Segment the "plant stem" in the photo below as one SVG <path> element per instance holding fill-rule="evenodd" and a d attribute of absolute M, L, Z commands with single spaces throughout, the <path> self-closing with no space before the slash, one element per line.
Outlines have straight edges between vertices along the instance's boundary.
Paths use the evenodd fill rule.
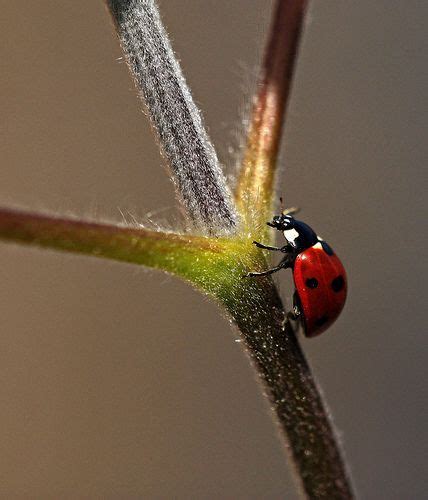
<path fill-rule="evenodd" d="M 243 336 L 249 354 L 263 382 L 284 435 L 303 490 L 310 499 L 353 499 L 349 477 L 327 411 L 294 332 L 289 323 L 284 324 L 285 312 L 272 278 L 248 279 L 242 276 L 256 265 L 265 266 L 263 254 L 252 246 L 248 235 L 237 235 L 233 238 L 217 239 L 122 227 L 26 213 L 0 208 L 0 239 L 31 244 L 155 267 L 184 277 L 224 305 Z M 210 234 L 217 236 L 235 231 L 236 215 L 214 150 L 203 127 L 200 114 L 194 104 L 161 22 L 154 0 L 107 0 L 132 73 L 143 96 L 169 162 L 181 197 L 192 220 Z M 255 103 L 244 164 L 237 191 L 237 203 L 247 218 L 255 217 L 254 223 L 264 222 L 271 205 L 277 156 L 298 42 L 307 0 L 277 0 L 272 33 L 263 64 L 259 90 Z"/>
<path fill-rule="evenodd" d="M 201 115 L 193 100 L 160 18 L 155 0 L 107 0 L 128 65 L 147 108 L 152 123 L 158 134 L 161 146 L 168 161 L 179 196 L 190 218 L 197 227 L 213 235 L 233 233 L 236 225 L 236 212 L 213 146 L 203 126 Z"/>
<path fill-rule="evenodd" d="M 249 354 L 264 384 L 283 433 L 300 483 L 309 499 L 352 499 L 353 495 L 349 477 L 337 443 L 328 412 L 294 333 L 288 322 L 284 327 L 284 309 L 271 278 L 249 282 L 245 286 L 250 288 L 231 295 L 232 299 L 226 305 L 245 340 Z"/>
<path fill-rule="evenodd" d="M 83 254 L 153 267 L 184 276 L 190 275 L 195 267 L 194 261 L 197 257 L 207 268 L 212 259 L 221 255 L 224 250 L 219 241 L 203 237 L 149 230 L 144 228 L 130 228 L 109 224 L 104 224 L 25 212 L 9 209 L 0 209 L 0 240 L 22 243 L 58 250 L 63 250 L 74 253 Z"/>
<path fill-rule="evenodd" d="M 262 225 L 271 217 L 275 176 L 277 159 L 284 121 L 284 115 L 289 98 L 298 45 L 307 4 L 307 0 L 277 0 L 273 13 L 270 35 L 266 48 L 260 71 L 258 86 L 254 102 L 248 133 L 247 144 L 235 195 L 236 202 L 242 213 L 247 215 L 253 226 L 255 221 Z"/>

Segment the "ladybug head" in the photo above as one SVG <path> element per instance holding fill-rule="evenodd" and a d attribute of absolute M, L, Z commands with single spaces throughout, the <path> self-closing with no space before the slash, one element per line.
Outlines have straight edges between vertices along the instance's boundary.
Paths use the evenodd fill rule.
<path fill-rule="evenodd" d="M 281 214 L 282 215 L 274 216 L 272 220 L 272 221 L 266 224 L 280 231 L 283 231 L 294 228 L 295 221 L 294 219 L 291 215 L 287 215 Z"/>

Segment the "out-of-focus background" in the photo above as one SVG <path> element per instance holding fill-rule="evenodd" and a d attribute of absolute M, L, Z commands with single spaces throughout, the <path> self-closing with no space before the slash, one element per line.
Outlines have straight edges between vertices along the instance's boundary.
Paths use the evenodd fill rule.
<path fill-rule="evenodd" d="M 267 405 L 234 333 L 214 305 L 183 283 L 158 273 L 117 263 L 5 244 L 0 244 L 0 497 L 5 498 L 211 498 L 256 499 L 297 498 L 296 490 Z M 289 205 L 303 206 L 303 217 L 335 247 L 348 269 L 350 293 L 346 310 L 331 330 L 320 338 L 302 342 L 340 430 L 360 498 L 417 499 L 426 495 L 426 249 L 426 137 L 427 101 L 426 24 L 428 4 L 417 1 L 358 1 L 312 1 L 302 44 L 287 125 L 280 190 Z M 0 204 L 115 221 L 151 218 L 173 224 L 177 214 L 173 191 L 126 68 L 103 1 L 1 1 L 0 38 Z M 271 2 L 260 0 L 162 0 L 161 11 L 188 80 L 227 171 L 233 175 L 244 116 L 269 20 Z M 282 290 L 289 299 L 292 292 L 284 272 Z"/>

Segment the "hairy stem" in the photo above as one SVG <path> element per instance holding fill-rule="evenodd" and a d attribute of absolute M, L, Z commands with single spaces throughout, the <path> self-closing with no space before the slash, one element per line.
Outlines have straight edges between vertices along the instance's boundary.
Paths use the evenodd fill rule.
<path fill-rule="evenodd" d="M 129 228 L 26 213 L 8 209 L 0 209 L 0 239 L 118 260 L 161 269 L 178 275 L 190 281 L 201 290 L 216 298 L 227 310 L 241 332 L 249 354 L 263 382 L 284 435 L 302 487 L 308 497 L 316 499 L 353 499 L 350 482 L 327 411 L 294 332 L 287 322 L 284 327 L 285 311 L 271 278 L 249 279 L 243 276 L 250 270 L 265 268 L 266 262 L 261 252 L 253 247 L 248 234 L 236 235 L 232 238 L 210 238 Z M 153 0 L 106 0 L 112 15 L 131 70 L 143 97 L 176 181 L 177 188 L 190 217 L 199 227 L 212 235 L 217 236 L 235 232 L 236 216 L 214 149 L 203 127 L 200 114 L 194 104 L 170 45 Z M 236 193 L 237 204 L 249 222 L 257 226 L 268 218 L 271 208 L 276 162 L 281 135 L 284 112 L 288 98 L 299 36 L 306 7 L 306 0 L 277 0 L 272 32 L 263 65 L 258 94 L 255 103 L 245 158 Z"/>
<path fill-rule="evenodd" d="M 270 35 L 261 67 L 257 93 L 255 97 L 248 135 L 247 145 L 239 178 L 236 191 L 236 201 L 242 214 L 246 215 L 247 222 L 254 226 L 254 222 L 262 224 L 271 217 L 274 183 L 277 159 L 284 121 L 284 114 L 289 97 L 299 40 L 307 4 L 307 0 L 277 0 L 274 9 Z"/>
<path fill-rule="evenodd" d="M 0 209 L 0 239 L 149 266 L 175 274 L 191 282 L 202 291 L 214 297 L 226 308 L 238 327 L 246 343 L 248 351 L 266 388 L 281 427 L 303 488 L 310 498 L 349 499 L 352 495 L 344 466 L 326 410 L 294 333 L 288 324 L 284 327 L 285 312 L 271 278 L 251 279 L 243 277 L 250 270 L 265 265 L 262 253 L 253 248 L 248 240 L 234 239 L 216 239 L 124 227 L 28 213 L 7 209 Z"/>
<path fill-rule="evenodd" d="M 249 354 L 264 384 L 281 428 L 285 436 L 289 452 L 296 469 L 298 479 L 308 497 L 316 499 L 353 499 L 350 481 L 337 442 L 328 413 L 296 337 L 289 324 L 284 325 L 284 309 L 270 277 L 255 281 L 250 280 L 240 289 L 230 295 L 226 305 L 245 340 Z"/>
<path fill-rule="evenodd" d="M 149 230 L 142 228 L 129 228 L 108 224 L 103 224 L 30 213 L 8 209 L 0 209 L 0 240 L 18 242 L 42 247 L 105 258 L 157 268 L 176 274 L 184 276 L 192 273 L 196 256 L 202 261 L 204 266 L 208 266 L 207 260 L 221 254 L 223 249 L 218 241 L 201 237 Z"/>
<path fill-rule="evenodd" d="M 193 100 L 160 18 L 155 0 L 107 0 L 129 67 L 146 106 L 153 125 L 158 134 L 161 146 L 170 166 L 177 190 L 191 220 L 201 229 L 213 235 L 233 233 L 236 223 L 236 212 L 213 146 L 203 126 L 201 115 Z"/>

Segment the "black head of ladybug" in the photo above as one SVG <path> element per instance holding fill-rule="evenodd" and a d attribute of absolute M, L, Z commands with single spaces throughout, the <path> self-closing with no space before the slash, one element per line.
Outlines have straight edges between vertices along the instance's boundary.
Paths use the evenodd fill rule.
<path fill-rule="evenodd" d="M 286 215 L 283 214 L 276 216 L 273 217 L 272 221 L 267 223 L 267 225 L 276 229 L 280 231 L 283 231 L 294 228 L 295 223 L 295 219 L 290 215 Z"/>
<path fill-rule="evenodd" d="M 290 213 L 291 211 L 295 212 L 297 209 L 290 209 L 285 211 L 280 215 L 274 216 L 271 222 L 266 224 L 282 232 L 288 243 L 288 247 L 291 247 L 294 253 L 298 253 L 314 245 L 318 242 L 318 238 L 316 234 L 312 229 L 312 228 L 305 223 L 294 218 Z"/>

